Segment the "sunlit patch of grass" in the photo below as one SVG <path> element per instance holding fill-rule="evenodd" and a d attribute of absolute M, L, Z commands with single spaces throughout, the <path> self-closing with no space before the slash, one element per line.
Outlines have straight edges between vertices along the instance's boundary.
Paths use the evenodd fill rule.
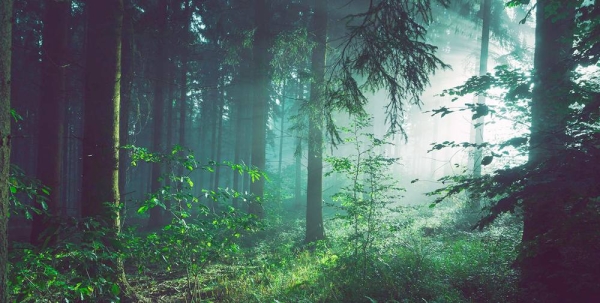
<path fill-rule="evenodd" d="M 286 255 L 273 256 L 256 265 L 243 267 L 232 279 L 225 279 L 220 282 L 227 291 L 224 302 L 322 302 L 330 299 L 334 300 L 338 292 L 335 283 L 324 273 L 327 268 L 335 264 L 336 256 L 330 253 L 304 250 Z"/>

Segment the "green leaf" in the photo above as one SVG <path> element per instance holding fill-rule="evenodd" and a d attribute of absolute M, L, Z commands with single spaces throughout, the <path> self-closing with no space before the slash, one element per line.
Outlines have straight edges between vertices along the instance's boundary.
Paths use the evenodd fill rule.
<path fill-rule="evenodd" d="M 112 285 L 110 290 L 113 295 L 118 296 L 120 294 L 120 290 L 119 286 L 116 283 L 112 284 Z"/>
<path fill-rule="evenodd" d="M 17 189 L 15 186 L 10 186 L 10 191 L 12 194 L 16 194 L 18 190 Z"/>
<path fill-rule="evenodd" d="M 137 214 L 142 214 L 148 211 L 148 206 L 146 205 L 144 205 L 140 207 L 137 212 L 139 213 Z"/>

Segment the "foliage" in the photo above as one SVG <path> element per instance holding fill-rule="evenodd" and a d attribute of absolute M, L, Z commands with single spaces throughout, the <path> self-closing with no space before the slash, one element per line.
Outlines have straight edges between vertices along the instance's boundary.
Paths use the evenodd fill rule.
<path fill-rule="evenodd" d="M 143 214 L 153 207 L 161 207 L 167 211 L 171 220 L 160 231 L 150 233 L 139 239 L 134 236 L 130 239 L 136 243 L 128 246 L 132 260 L 135 264 L 139 273 L 149 273 L 155 270 L 157 265 L 162 264 L 162 270 L 171 271 L 184 271 L 186 275 L 188 296 L 198 300 L 198 277 L 205 266 L 218 259 L 238 251 L 238 239 L 242 234 L 259 228 L 259 223 L 253 216 L 231 206 L 226 206 L 226 202 L 236 198 L 243 198 L 245 202 L 253 198 L 227 188 L 215 190 L 202 189 L 203 196 L 198 197 L 193 194 L 194 184 L 189 176 L 177 176 L 178 167 L 182 166 L 191 172 L 197 169 L 214 172 L 217 165 L 231 168 L 235 173 L 248 174 L 252 182 L 262 178 L 267 178 L 265 174 L 254 168 L 226 161 L 218 163 L 212 161 L 205 165 L 200 165 L 192 154 L 179 146 L 175 146 L 169 154 L 161 154 L 149 153 L 146 149 L 133 148 L 132 160 L 153 162 L 157 159 L 173 168 L 167 174 L 171 184 L 164 186 L 157 192 L 149 194 L 137 211 L 138 214 Z"/>
<path fill-rule="evenodd" d="M 45 232 L 44 238 L 58 237 L 56 245 L 34 248 L 25 244 L 15 244 L 11 251 L 11 262 L 10 289 L 17 302 L 64 302 L 98 300 L 105 302 L 115 302 L 120 300 L 121 286 L 112 282 L 114 277 L 123 273 L 116 272 L 113 265 L 124 260 L 126 268 L 135 268 L 138 274 L 150 274 L 157 270 L 176 273 L 186 272 L 188 298 L 198 298 L 198 279 L 203 269 L 212 262 L 236 253 L 239 249 L 238 242 L 241 235 L 260 228 L 254 217 L 230 206 L 225 207 L 225 202 L 242 195 L 229 189 L 203 190 L 203 201 L 207 201 L 208 205 L 200 203 L 201 197 L 195 197 L 192 191 L 194 185 L 189 176 L 177 176 L 173 173 L 181 166 L 189 171 L 200 168 L 212 172 L 216 165 L 227 166 L 237 173 L 250 175 L 252 181 L 266 176 L 254 168 L 228 162 L 199 165 L 192 154 L 177 146 L 168 154 L 152 153 L 143 148 L 128 146 L 135 164 L 140 161 L 165 163 L 172 166 L 172 172 L 167 174 L 173 185 L 161 188 L 158 193 L 150 193 L 147 200 L 138 208 L 141 215 L 153 207 L 162 207 L 169 210 L 171 221 L 159 231 L 148 233 L 141 233 L 132 227 L 117 235 L 109 228 L 92 218 L 82 219 L 54 217 L 46 214 L 52 228 Z M 44 195 L 48 195 L 49 189 L 40 185 L 38 181 L 27 178 L 21 170 L 14 168 L 10 183 L 14 211 L 21 211 L 31 218 L 31 212 L 42 212 L 16 200 L 20 194 L 44 204 Z M 218 208 L 208 207 L 220 204 Z"/>
<path fill-rule="evenodd" d="M 250 249 L 244 251 L 246 256 L 234 265 L 218 268 L 225 273 L 210 282 L 218 286 L 207 299 L 213 299 L 222 302 L 424 302 L 515 302 L 515 294 L 517 273 L 510 265 L 516 256 L 520 235 L 520 226 L 512 216 L 504 216 L 484 232 L 474 233 L 460 231 L 455 226 L 461 223 L 455 218 L 459 206 L 444 206 L 433 210 L 421 207 L 404 208 L 402 213 L 393 218 L 396 223 L 392 237 L 387 237 L 383 249 L 372 253 L 372 263 L 363 275 L 355 271 L 355 261 L 347 250 L 347 235 L 353 233 L 342 220 L 327 220 L 330 242 L 319 242 L 313 250 L 304 250 L 296 246 L 303 238 L 302 222 L 288 218 L 285 225 L 270 231 L 274 234 L 254 243 Z"/>
<path fill-rule="evenodd" d="M 400 196 L 402 189 L 397 186 L 396 182 L 387 169 L 399 159 L 386 157 L 381 154 L 383 148 L 391 143 L 387 142 L 387 136 L 382 139 L 377 138 L 372 134 L 363 131 L 372 125 L 372 117 L 356 117 L 349 128 L 341 128 L 348 135 L 343 142 L 353 147 L 353 154 L 346 157 L 330 157 L 324 160 L 332 166 L 332 171 L 326 174 L 339 173 L 347 179 L 349 184 L 343 187 L 340 192 L 333 195 L 333 200 L 341 211 L 337 216 L 351 231 L 346 239 L 350 253 L 349 257 L 355 261 L 354 267 L 357 275 L 364 275 L 377 248 L 382 240 L 382 231 L 387 228 L 387 222 L 385 218 L 391 214 L 390 206 Z"/>
<path fill-rule="evenodd" d="M 26 219 L 31 220 L 34 214 L 40 214 L 44 211 L 48 210 L 47 200 L 51 190 L 49 187 L 42 185 L 40 181 L 30 177 L 21 169 L 15 165 L 11 165 L 10 169 L 9 184 L 9 189 L 10 193 L 9 197 L 10 205 L 10 209 L 13 214 L 19 215 L 23 215 Z M 34 207 L 26 201 L 33 201 L 33 203 L 39 203 L 41 207 Z"/>
<path fill-rule="evenodd" d="M 398 132 L 405 135 L 402 123 L 407 106 L 404 102 L 420 105 L 419 97 L 429 82 L 428 76 L 439 68 L 450 68 L 434 55 L 438 48 L 425 42 L 426 29 L 425 25 L 431 21 L 431 0 L 403 1 L 371 1 L 368 9 L 364 12 L 349 15 L 345 18 L 346 24 L 346 31 L 332 57 L 327 84 L 326 117 L 328 133 L 334 141 L 340 140 L 331 113 L 338 109 L 356 115 L 365 114 L 364 105 L 368 102 L 365 93 L 385 90 L 388 94 L 390 102 L 386 105 L 386 121 L 390 126 L 390 132 Z M 447 5 L 449 1 L 439 0 L 440 4 Z"/>
<path fill-rule="evenodd" d="M 56 245 L 49 247 L 34 248 L 26 244 L 16 245 L 12 248 L 10 255 L 11 265 L 9 287 L 15 302 L 68 302 L 87 301 L 93 299 L 108 302 L 117 302 L 121 294 L 121 289 L 119 285 L 113 282 L 111 278 L 119 275 L 111 264 L 118 262 L 121 253 L 112 247 L 119 247 L 123 239 L 110 236 L 113 232 L 94 220 L 77 220 L 71 219 L 55 219 L 55 223 L 58 227 L 55 232 L 61 236 Z"/>

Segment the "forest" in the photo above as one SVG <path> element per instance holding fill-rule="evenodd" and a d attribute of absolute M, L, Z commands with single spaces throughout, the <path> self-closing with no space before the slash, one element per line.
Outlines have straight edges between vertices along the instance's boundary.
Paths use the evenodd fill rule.
<path fill-rule="evenodd" d="M 329 302 L 452 303 L 457 302 L 600 303 L 600 8 L 589 0 L 0 0 L 0 302 Z"/>

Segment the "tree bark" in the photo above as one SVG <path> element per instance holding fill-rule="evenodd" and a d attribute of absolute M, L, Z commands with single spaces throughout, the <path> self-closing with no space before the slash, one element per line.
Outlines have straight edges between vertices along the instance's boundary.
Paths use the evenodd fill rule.
<path fill-rule="evenodd" d="M 120 92 L 121 62 L 121 38 L 123 7 L 121 0 L 92 0 L 87 3 L 88 14 L 87 47 L 85 82 L 85 99 L 83 153 L 82 204 L 82 217 L 88 217 L 97 218 L 117 233 L 119 229 L 119 214 L 116 210 L 120 203 L 118 185 L 118 163 Z"/>
<path fill-rule="evenodd" d="M 8 275 L 8 235 L 7 226 L 9 214 L 9 193 L 10 189 L 8 180 L 9 176 L 11 136 L 10 133 L 11 129 L 10 125 L 11 117 L 10 111 L 11 83 L 11 59 L 12 37 L 12 10 L 13 4 L 12 0 L 0 0 L 0 302 L 9 302 Z"/>
<path fill-rule="evenodd" d="M 311 70 L 313 75 L 310 91 L 310 103 L 311 113 L 309 118 L 308 151 L 308 163 L 306 225 L 306 233 L 305 242 L 310 243 L 325 239 L 325 233 L 323 224 L 322 207 L 322 187 L 323 165 L 322 161 L 323 145 L 324 103 L 323 99 L 325 63 L 326 57 L 327 23 L 327 0 L 315 0 L 315 11 L 311 25 L 311 32 L 315 46 L 312 52 L 312 57 Z"/>
<path fill-rule="evenodd" d="M 491 12 L 491 0 L 481 0 L 482 2 L 481 9 L 483 13 L 482 16 L 482 30 L 480 56 L 479 76 L 483 76 L 487 74 L 487 70 L 489 51 L 490 24 Z M 484 125 L 484 118 L 483 116 L 476 119 L 474 125 L 475 136 L 474 143 L 479 146 L 483 143 Z M 481 170 L 482 148 L 476 148 L 473 157 L 473 177 L 481 177 Z M 478 96 L 477 104 L 480 106 L 485 106 L 485 96 Z M 478 200 L 475 204 L 480 204 Z M 475 209 L 479 205 L 475 205 Z"/>
<path fill-rule="evenodd" d="M 119 140 L 119 146 L 122 147 L 129 143 L 129 116 L 131 109 L 131 98 L 133 83 L 133 58 L 135 46 L 134 39 L 133 16 L 134 9 L 131 0 L 126 0 L 127 4 L 125 7 L 124 14 L 122 40 L 122 48 L 121 52 L 122 62 L 121 85 L 120 125 Z M 120 148 L 119 167 L 119 191 L 121 195 L 121 200 L 124 204 L 126 200 L 127 171 L 128 163 L 126 150 Z"/>
<path fill-rule="evenodd" d="M 153 152 L 163 152 L 163 136 L 164 120 L 163 113 L 165 101 L 164 89 L 167 84 L 165 73 L 166 73 L 166 63 L 167 65 L 165 46 L 167 19 L 167 0 L 160 0 L 158 3 L 158 38 L 156 52 L 156 65 L 155 86 L 153 108 Z M 159 192 L 161 185 L 160 179 L 162 176 L 164 163 L 152 163 L 151 186 L 151 193 L 155 194 Z M 148 222 L 148 227 L 151 229 L 162 226 L 163 222 L 163 208 L 157 205 L 149 209 L 150 216 Z"/>
<path fill-rule="evenodd" d="M 48 215 L 59 215 L 62 186 L 62 172 L 64 141 L 64 133 L 66 102 L 66 74 L 68 50 L 68 20 L 70 16 L 71 1 L 60 1 L 46 0 L 44 20 L 42 54 L 42 78 L 41 99 L 39 111 L 40 115 L 38 126 L 37 178 L 46 186 L 50 187 L 50 194 L 46 202 Z M 44 242 L 41 236 L 50 226 L 50 220 L 44 212 L 33 216 L 30 242 L 35 245 L 40 245 Z M 35 207 L 43 212 L 42 201 L 35 202 Z M 55 236 L 50 239 L 56 240 Z"/>
<path fill-rule="evenodd" d="M 264 172 L 266 168 L 266 129 L 268 112 L 269 94 L 269 56 L 268 52 L 269 48 L 269 21 L 270 17 L 268 3 L 264 0 L 255 0 L 255 13 L 254 17 L 256 30 L 254 38 L 252 68 L 254 84 L 253 87 L 254 92 L 252 114 L 252 147 L 251 162 L 253 166 Z M 253 197 L 250 203 L 250 213 L 255 215 L 259 218 L 264 218 L 264 194 L 265 178 L 260 178 L 250 184 L 250 191 Z"/>
<path fill-rule="evenodd" d="M 280 124 L 279 143 L 278 166 L 278 179 L 277 194 L 279 202 L 281 203 L 282 197 L 282 192 L 283 178 L 282 173 L 283 151 L 283 146 L 284 138 L 285 114 L 286 108 L 285 108 L 288 91 L 291 87 L 287 84 L 289 80 L 286 80 L 282 86 L 282 93 L 283 91 L 281 102 L 281 113 Z"/>
<path fill-rule="evenodd" d="M 192 20 L 192 13 L 191 4 L 186 0 L 185 3 L 184 14 L 185 16 L 183 30 L 183 46 L 181 50 L 182 54 L 181 53 L 180 84 L 179 107 L 179 146 L 186 147 L 186 135 L 185 131 L 186 125 L 186 112 L 188 108 L 187 101 L 187 77 L 189 61 L 190 28 Z M 183 175 L 183 167 L 180 171 L 180 175 Z"/>
<path fill-rule="evenodd" d="M 576 2 L 559 2 L 551 0 L 538 0 L 537 5 L 536 45 L 534 57 L 534 84 L 531 111 L 531 133 L 528 165 L 532 171 L 548 164 L 552 157 L 565 148 L 565 136 L 569 102 L 570 78 L 573 68 L 571 61 L 575 10 Z M 524 218 L 521 258 L 521 302 L 570 302 L 573 298 L 568 286 L 569 282 L 558 272 L 565 260 L 561 260 L 559 239 L 548 240 L 548 232 L 559 227 L 567 216 L 561 189 L 547 188 L 535 193 L 533 197 L 523 202 Z M 559 3 L 562 17 L 558 17 L 547 9 L 550 4 L 555 5 Z M 547 179 L 557 176 L 539 176 L 529 182 L 543 186 Z"/>

